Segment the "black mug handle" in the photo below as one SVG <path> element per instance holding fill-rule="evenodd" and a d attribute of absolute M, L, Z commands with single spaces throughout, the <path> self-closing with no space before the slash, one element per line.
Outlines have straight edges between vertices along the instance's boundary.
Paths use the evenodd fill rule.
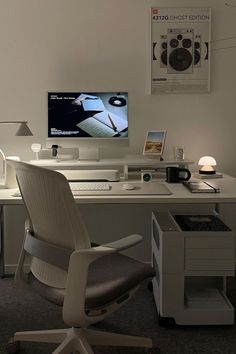
<path fill-rule="evenodd" d="M 179 168 L 179 173 L 182 172 L 188 173 L 187 174 L 187 176 L 185 177 L 179 177 L 179 180 L 182 181 L 188 181 L 191 177 L 191 172 L 187 169 L 183 168 Z"/>

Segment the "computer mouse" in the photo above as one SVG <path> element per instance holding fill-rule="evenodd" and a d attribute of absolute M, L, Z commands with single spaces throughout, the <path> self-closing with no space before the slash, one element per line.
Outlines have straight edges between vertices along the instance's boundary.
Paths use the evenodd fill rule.
<path fill-rule="evenodd" d="M 122 189 L 127 190 L 131 190 L 135 189 L 135 186 L 132 184 L 128 183 L 124 183 L 122 186 Z"/>

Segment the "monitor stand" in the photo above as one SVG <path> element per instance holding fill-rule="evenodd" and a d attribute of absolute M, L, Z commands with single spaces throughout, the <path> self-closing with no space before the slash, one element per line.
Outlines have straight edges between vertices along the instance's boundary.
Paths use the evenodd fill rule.
<path fill-rule="evenodd" d="M 99 148 L 97 147 L 80 147 L 79 150 L 79 160 L 82 161 L 87 160 L 91 161 L 91 160 L 95 161 L 99 161 Z"/>

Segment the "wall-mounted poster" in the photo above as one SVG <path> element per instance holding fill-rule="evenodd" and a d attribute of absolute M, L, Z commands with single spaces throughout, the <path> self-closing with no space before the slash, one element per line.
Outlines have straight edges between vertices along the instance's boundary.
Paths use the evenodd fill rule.
<path fill-rule="evenodd" d="M 210 37 L 211 9 L 198 7 L 194 8 L 162 8 L 156 7 L 151 9 L 151 91 L 153 94 L 158 93 L 179 93 L 208 92 L 210 88 Z"/>

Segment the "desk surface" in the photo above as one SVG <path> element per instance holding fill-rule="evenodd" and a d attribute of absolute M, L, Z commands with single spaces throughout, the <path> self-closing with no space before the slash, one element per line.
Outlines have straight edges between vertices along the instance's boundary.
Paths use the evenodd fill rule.
<path fill-rule="evenodd" d="M 209 183 L 214 184 L 214 186 L 219 187 L 221 191 L 220 193 L 196 193 L 194 194 L 189 191 L 180 183 L 175 183 L 171 184 L 161 181 L 169 189 L 172 194 L 168 195 L 146 195 L 148 194 L 136 195 L 128 194 L 116 195 L 112 194 L 112 190 L 105 195 L 98 192 L 94 195 L 85 195 L 75 196 L 75 200 L 77 204 L 83 204 L 98 203 L 96 204 L 114 203 L 118 204 L 123 203 L 129 203 L 133 204 L 138 203 L 143 204 L 168 204 L 173 203 L 182 204 L 195 203 L 193 204 L 206 203 L 236 203 L 236 178 L 226 175 L 222 178 L 208 180 Z M 0 205 L 19 205 L 23 203 L 21 198 L 12 196 L 16 189 L 0 189 Z M 145 191 L 148 183 L 142 183 L 142 187 Z M 125 182 L 112 182 L 111 184 L 122 184 Z"/>

